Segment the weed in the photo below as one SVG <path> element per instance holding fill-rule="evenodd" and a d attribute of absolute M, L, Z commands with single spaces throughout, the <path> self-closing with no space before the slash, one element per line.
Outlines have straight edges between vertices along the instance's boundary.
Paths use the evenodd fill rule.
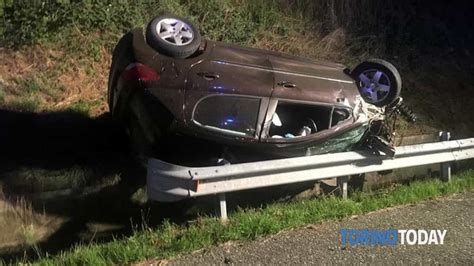
<path fill-rule="evenodd" d="M 39 213 L 34 210 L 30 201 L 24 198 L 19 198 L 6 200 L 3 197 L 0 201 L 0 213 L 1 211 L 0 221 L 2 232 L 0 239 L 4 248 L 14 245 L 25 246 L 30 246 L 39 257 L 44 257 L 37 243 L 49 236 L 51 232 L 57 231 L 63 221 L 57 217 L 48 216 L 43 213 Z M 0 259 L 0 265 L 4 265 L 6 263 Z M 23 261 L 27 262 L 24 258 Z"/>
<path fill-rule="evenodd" d="M 36 237 L 35 228 L 34 224 L 27 224 L 29 225 L 22 224 L 20 228 L 21 234 L 24 239 L 25 243 L 28 245 L 32 245 L 37 241 Z"/>

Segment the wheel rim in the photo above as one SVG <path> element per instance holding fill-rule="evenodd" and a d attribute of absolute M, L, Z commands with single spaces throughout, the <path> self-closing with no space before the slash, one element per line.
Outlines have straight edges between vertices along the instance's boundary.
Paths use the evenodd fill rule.
<path fill-rule="evenodd" d="M 178 46 L 183 46 L 188 44 L 192 42 L 194 38 L 194 34 L 190 26 L 185 22 L 178 19 L 171 18 L 167 18 L 159 21 L 156 26 L 156 32 L 159 37 L 164 41 L 170 44 Z"/>
<path fill-rule="evenodd" d="M 372 103 L 376 103 L 380 102 L 384 100 L 388 97 L 390 91 L 391 83 L 388 75 L 383 72 L 379 70 L 373 69 L 369 69 L 361 73 L 358 78 L 360 83 L 359 86 L 361 89 L 361 93 L 364 97 L 367 102 Z"/>

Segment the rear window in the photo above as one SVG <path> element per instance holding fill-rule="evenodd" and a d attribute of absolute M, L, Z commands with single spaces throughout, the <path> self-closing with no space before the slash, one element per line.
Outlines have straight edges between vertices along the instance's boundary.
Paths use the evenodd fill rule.
<path fill-rule="evenodd" d="M 257 119 L 260 106 L 260 99 L 240 96 L 228 96 L 221 95 L 217 96 L 211 96 L 200 101 L 194 111 L 193 120 L 202 126 L 226 133 L 249 136 L 254 136 L 256 132 Z"/>

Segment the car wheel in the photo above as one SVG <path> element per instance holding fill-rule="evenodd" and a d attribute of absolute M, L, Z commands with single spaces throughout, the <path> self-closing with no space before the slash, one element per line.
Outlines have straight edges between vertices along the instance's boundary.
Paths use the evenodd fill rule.
<path fill-rule="evenodd" d="M 374 105 L 381 107 L 391 104 L 399 97 L 402 85 L 401 77 L 397 69 L 390 63 L 384 60 L 378 59 L 369 59 L 356 66 L 354 70 L 351 73 L 357 84 L 360 93 L 365 101 Z"/>
<path fill-rule="evenodd" d="M 159 16 L 151 20 L 147 27 L 146 34 L 146 40 L 149 45 L 158 52 L 175 58 L 187 58 L 197 51 L 201 43 L 201 35 L 195 26 L 185 18 L 169 15 L 162 16 Z"/>

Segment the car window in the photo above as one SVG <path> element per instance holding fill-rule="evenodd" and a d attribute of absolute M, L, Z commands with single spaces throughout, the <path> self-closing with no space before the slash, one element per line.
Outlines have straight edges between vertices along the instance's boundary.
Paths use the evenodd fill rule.
<path fill-rule="evenodd" d="M 300 103 L 279 101 L 276 109 L 271 119 L 268 137 L 276 139 L 290 139 L 307 136 L 321 132 L 337 125 L 345 121 L 350 118 L 350 111 L 344 108 L 335 107 L 328 105 L 323 105 Z"/>
<path fill-rule="evenodd" d="M 257 119 L 261 101 L 259 98 L 255 98 L 239 96 L 227 96 L 219 95 L 205 98 L 199 102 L 193 113 L 193 120 L 202 126 L 216 130 L 220 130 L 224 133 L 226 133 L 249 136 L 254 136 L 256 131 Z"/>

